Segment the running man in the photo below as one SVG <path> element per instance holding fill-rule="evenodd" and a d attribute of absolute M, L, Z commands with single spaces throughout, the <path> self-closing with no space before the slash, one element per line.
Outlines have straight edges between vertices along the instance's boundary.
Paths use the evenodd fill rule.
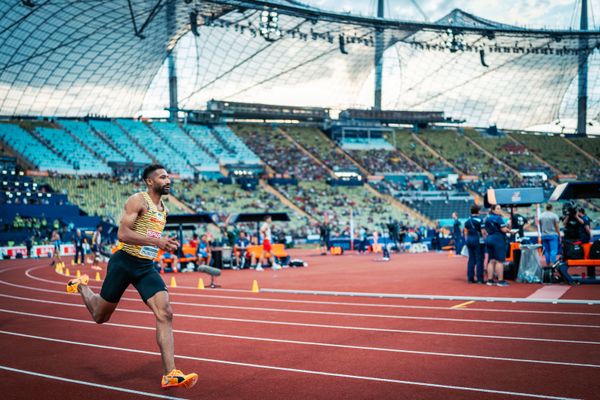
<path fill-rule="evenodd" d="M 125 202 L 125 211 L 118 230 L 119 248 L 111 257 L 108 264 L 107 275 L 103 283 L 100 294 L 96 294 L 88 287 L 89 277 L 83 274 L 80 278 L 70 280 L 67 285 L 67 292 L 74 293 L 79 292 L 94 321 L 99 324 L 107 322 L 116 308 L 121 297 L 130 284 L 136 288 L 142 299 L 154 313 L 156 320 L 156 337 L 161 353 L 164 371 L 161 383 L 161 388 L 180 387 L 191 388 L 197 381 L 198 377 L 197 373 L 185 374 L 176 369 L 174 358 L 174 342 L 172 330 L 172 321 L 173 315 L 166 286 L 153 264 L 159 248 L 167 252 L 174 252 L 180 245 L 174 238 L 162 236 L 168 211 L 161 199 L 161 195 L 167 195 L 170 190 L 170 178 L 164 167 L 156 164 L 147 167 L 143 173 L 143 179 L 147 186 L 147 191 L 134 194 Z"/>

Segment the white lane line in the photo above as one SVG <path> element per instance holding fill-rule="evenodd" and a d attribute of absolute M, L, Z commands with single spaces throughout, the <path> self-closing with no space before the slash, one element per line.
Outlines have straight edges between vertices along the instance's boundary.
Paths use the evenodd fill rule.
<path fill-rule="evenodd" d="M 319 324 L 250 319 L 209 316 L 195 315 L 175 313 L 175 317 L 180 317 L 193 319 L 212 320 L 232 322 L 262 324 L 305 327 L 330 329 L 351 330 L 373 332 L 398 333 L 443 336 L 508 340 L 523 341 L 558 343 L 592 345 L 600 345 L 600 342 L 558 339 L 549 339 L 541 338 L 504 336 L 460 333 L 407 330 L 384 328 L 375 328 L 352 326 Z M 39 299 L 0 294 L 0 297 L 10 298 L 18 300 L 35 302 L 56 305 L 61 305 L 73 307 L 86 308 L 83 304 L 68 303 Z M 142 314 L 152 314 L 151 311 L 128 309 L 119 307 L 118 311 Z M 127 300 L 138 301 L 140 300 L 123 298 L 120 300 Z"/>
<path fill-rule="evenodd" d="M 316 311 L 310 310 L 288 309 L 236 306 L 232 306 L 171 301 L 171 305 L 182 305 L 186 306 L 219 309 L 225 309 L 284 313 L 318 315 L 377 318 L 386 319 L 426 321 L 437 321 L 467 323 L 494 324 L 507 325 L 538 326 L 572 328 L 599 329 L 600 325 L 572 324 L 546 323 L 530 322 L 489 320 L 477 319 L 452 318 L 432 317 L 404 316 L 380 314 Z M 0 280 L 0 283 L 7 285 L 16 287 L 53 293 L 57 293 L 69 295 L 68 293 L 61 291 L 56 291 L 48 289 L 34 288 L 26 286 L 13 284 L 5 281 Z M 122 300 L 132 301 L 133 300 L 137 301 L 139 299 L 122 298 Z"/>
<path fill-rule="evenodd" d="M 428 306 L 406 305 L 384 304 L 345 302 L 320 301 L 277 299 L 239 296 L 211 295 L 192 293 L 178 293 L 170 290 L 170 296 L 176 296 L 206 298 L 215 298 L 236 300 L 253 301 L 290 303 L 305 304 L 333 305 L 390 308 L 415 309 L 444 310 L 448 312 L 449 308 L 444 306 Z M 561 315 L 565 315 L 600 316 L 600 313 L 573 312 L 555 311 L 521 310 L 494 309 L 482 308 L 467 308 L 458 311 L 474 311 L 485 312 L 538 314 Z M 33 267 L 24 272 L 29 278 L 40 281 L 64 286 L 65 282 L 54 281 L 38 277 L 31 274 L 32 270 L 42 269 L 46 267 Z M 102 286 L 88 285 L 92 288 L 100 289 Z M 137 293 L 135 290 L 130 289 L 126 292 Z M 198 290 L 194 286 L 188 288 Z M 237 290 L 241 292 L 247 293 L 247 291 L 241 290 Z"/>
<path fill-rule="evenodd" d="M 314 290 L 280 289 L 261 288 L 261 293 L 299 294 L 310 295 L 340 296 L 378 298 L 395 299 L 432 300 L 467 301 L 496 302 L 525 303 L 552 304 L 563 304 L 600 305 L 600 300 L 568 299 L 545 299 L 523 298 L 501 297 L 489 297 L 473 296 L 451 295 L 423 294 L 379 293 L 359 292 L 345 292 Z"/>
<path fill-rule="evenodd" d="M 0 365 L 0 370 L 3 370 L 17 373 L 35 376 L 50 379 L 81 385 L 116 391 L 129 393 L 143 396 L 173 400 L 186 400 L 182 398 L 163 395 L 146 392 L 124 388 L 89 382 L 66 378 L 58 376 L 45 374 L 21 369 L 12 368 L 4 365 Z"/>
<path fill-rule="evenodd" d="M 324 376 L 361 380 L 379 382 L 384 382 L 425 387 L 429 387 L 464 391 L 488 393 L 523 397 L 527 397 L 558 400 L 578 400 L 572 398 L 551 396 L 540 394 L 505 391 L 489 389 L 438 384 L 432 383 L 366 376 L 335 373 L 320 371 L 281 367 L 261 364 L 248 363 L 216 359 L 179 355 L 174 355 L 177 358 L 204 362 L 247 367 L 281 371 Z M 0 334 L 3 334 L 58 343 L 64 343 L 70 345 L 76 345 L 118 351 L 156 356 L 160 356 L 159 352 L 134 349 L 94 344 L 90 343 L 65 340 L 47 337 L 31 335 L 8 331 L 0 330 Z"/>
<path fill-rule="evenodd" d="M 316 346 L 380 352 L 385 352 L 411 354 L 431 356 L 449 357 L 515 362 L 567 366 L 593 368 L 600 368 L 600 365 L 594 364 L 553 361 L 488 356 L 484 356 L 454 353 L 431 352 L 400 349 L 363 346 L 345 345 L 331 343 L 300 341 L 249 336 L 233 335 L 205 332 L 172 329 L 176 333 L 233 339 L 280 343 L 310 346 Z M 90 324 L 96 324 L 94 321 L 71 318 L 24 312 L 14 310 L 0 309 L 0 312 L 19 315 L 79 323 Z M 124 328 L 156 331 L 154 326 L 147 326 L 113 323 L 109 322 L 102 325 Z"/>

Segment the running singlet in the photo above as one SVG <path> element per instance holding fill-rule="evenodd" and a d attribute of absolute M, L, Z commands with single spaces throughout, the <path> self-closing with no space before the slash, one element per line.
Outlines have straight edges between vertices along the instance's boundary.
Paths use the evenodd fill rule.
<path fill-rule="evenodd" d="M 142 216 L 138 216 L 134 223 L 133 230 L 137 233 L 147 237 L 160 238 L 162 234 L 166 221 L 168 210 L 161 199 L 161 205 L 164 211 L 159 211 L 146 192 L 141 192 L 147 205 L 148 209 Z M 157 257 L 159 248 L 155 246 L 146 246 L 134 245 L 123 243 L 119 243 L 120 249 L 133 256 L 140 258 L 153 260 Z"/>

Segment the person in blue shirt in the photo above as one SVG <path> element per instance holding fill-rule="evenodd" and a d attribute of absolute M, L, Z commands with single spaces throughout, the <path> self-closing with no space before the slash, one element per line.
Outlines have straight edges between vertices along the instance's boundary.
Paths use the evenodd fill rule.
<path fill-rule="evenodd" d="M 504 270 L 504 263 L 506 256 L 506 234 L 509 230 L 501 215 L 501 206 L 496 204 L 491 206 L 489 214 L 485 221 L 484 228 L 487 236 L 485 241 L 488 254 L 487 277 L 487 285 L 509 286 L 508 285 L 503 276 Z M 497 275 L 498 281 L 494 282 L 494 273 Z"/>
<path fill-rule="evenodd" d="M 452 234 L 454 239 L 456 255 L 460 255 L 462 250 L 463 244 L 464 244 L 461 227 L 461 223 L 458 217 L 458 213 L 453 211 L 452 215 L 453 221 L 454 219 Z"/>
<path fill-rule="evenodd" d="M 484 222 L 482 217 L 480 215 L 480 206 L 474 204 L 471 208 L 471 214 L 470 218 L 466 220 L 464 225 L 466 240 L 466 244 L 468 251 L 467 277 L 469 283 L 484 283 L 485 238 L 483 234 L 482 227 Z M 477 280 L 475 280 L 475 265 L 477 268 Z"/>
<path fill-rule="evenodd" d="M 578 211 L 579 216 L 583 222 L 583 223 L 580 229 L 580 239 L 582 243 L 589 243 L 591 240 L 591 219 L 586 215 L 585 210 L 584 208 L 580 207 Z"/>

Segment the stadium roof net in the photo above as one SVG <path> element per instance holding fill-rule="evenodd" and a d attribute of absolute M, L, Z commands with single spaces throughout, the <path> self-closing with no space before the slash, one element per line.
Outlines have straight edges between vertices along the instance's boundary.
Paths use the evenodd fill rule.
<path fill-rule="evenodd" d="M 599 67 L 600 31 L 586 32 L 526 29 L 493 22 L 458 10 L 433 23 L 421 23 L 359 16 L 325 11 L 293 1 L 132 0 L 128 1 L 8 0 L 0 3 L 0 115 L 84 116 L 89 114 L 116 116 L 153 115 L 169 106 L 167 54 L 173 51 L 178 79 L 179 108 L 202 109 L 209 99 L 305 106 L 319 106 L 337 109 L 373 106 L 374 49 L 380 44 L 384 48 L 383 109 L 438 110 L 478 127 L 494 123 L 501 127 L 519 129 L 577 116 L 577 66 L 587 59 L 589 63 L 588 119 L 600 118 L 600 78 Z"/>

